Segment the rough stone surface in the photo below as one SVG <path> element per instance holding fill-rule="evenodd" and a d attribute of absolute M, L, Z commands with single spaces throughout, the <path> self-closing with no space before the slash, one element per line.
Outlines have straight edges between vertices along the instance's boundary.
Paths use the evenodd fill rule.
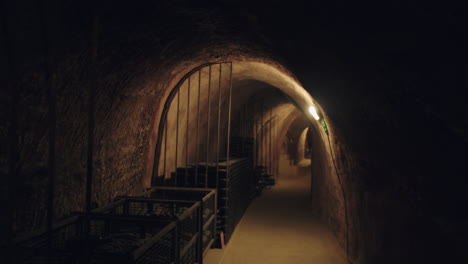
<path fill-rule="evenodd" d="M 349 236 L 349 260 L 355 263 L 400 263 L 463 262 L 467 242 L 466 177 L 467 124 L 463 109 L 464 97 L 460 96 L 465 88 L 463 52 L 436 43 L 433 38 L 447 40 L 440 33 L 452 32 L 451 39 L 462 35 L 456 22 L 447 30 L 436 20 L 423 19 L 420 26 L 432 30 L 412 32 L 406 26 L 394 31 L 378 27 L 374 35 L 346 29 L 344 35 L 362 39 L 359 43 L 335 41 L 336 32 L 309 26 L 319 24 L 306 20 L 312 17 L 309 13 L 303 14 L 289 24 L 273 15 L 262 24 L 256 18 L 228 5 L 195 8 L 182 1 L 165 1 L 136 7 L 116 1 L 110 9 L 104 4 L 96 6 L 101 16 L 97 63 L 91 63 L 91 44 L 92 20 L 91 9 L 80 1 L 63 1 L 60 33 L 56 37 L 54 77 L 57 97 L 55 219 L 83 210 L 87 151 L 87 105 L 90 85 L 96 90 L 93 200 L 101 207 L 118 195 L 139 193 L 147 186 L 148 172 L 152 171 L 160 111 L 168 92 L 188 71 L 205 62 L 223 60 L 253 61 L 272 65 L 280 71 L 292 76 L 286 68 L 291 69 L 305 88 L 316 101 L 327 122 L 330 133 L 331 153 L 327 137 L 317 124 L 313 140 L 312 175 L 312 202 L 317 214 L 337 236 L 342 247 L 346 248 L 346 217 L 343 206 L 346 202 Z M 2 184 L 2 204 L 15 204 L 14 227 L 15 232 L 29 231 L 45 225 L 48 166 L 47 78 L 41 8 L 24 8 L 37 5 L 30 0 L 7 1 L 8 41 L 2 43 L 0 77 L 9 89 L 2 89 L 1 119 L 1 148 L 0 169 Z M 319 36 L 312 44 L 303 41 L 303 33 L 312 31 Z M 414 43 L 398 43 L 399 34 L 412 34 Z M 291 60 L 289 64 L 270 54 L 278 54 Z M 289 35 L 289 26 L 299 27 L 296 34 Z M 321 12 L 319 8 L 312 10 L 306 8 L 301 12 Z M 338 180 L 339 174 L 344 190 L 344 197 Z M 272 41 L 281 44 L 273 50 Z M 17 152 L 11 153 L 11 146 L 16 146 Z M 8 222 L 1 227 L 8 230 Z"/>

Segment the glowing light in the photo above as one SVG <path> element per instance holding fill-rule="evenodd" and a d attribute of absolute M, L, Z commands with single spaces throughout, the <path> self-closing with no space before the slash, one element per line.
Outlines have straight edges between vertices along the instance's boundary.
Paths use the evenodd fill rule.
<path fill-rule="evenodd" d="M 315 107 L 314 106 L 310 106 L 309 109 L 309 111 L 316 120 L 319 120 L 320 118 L 318 114 L 317 115 L 317 111 Z"/>

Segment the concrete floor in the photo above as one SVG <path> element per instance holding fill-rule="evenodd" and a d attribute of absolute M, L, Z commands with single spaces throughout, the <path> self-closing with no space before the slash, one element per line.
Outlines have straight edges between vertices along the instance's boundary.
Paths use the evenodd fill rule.
<path fill-rule="evenodd" d="M 309 203 L 309 196 L 310 176 L 297 177 L 281 179 L 277 185 L 268 190 L 264 190 L 262 195 L 254 200 L 240 222 L 227 246 L 224 250 L 218 249 L 209 250 L 204 259 L 204 263 L 211 264 L 233 264 L 266 263 L 270 264 L 283 263 L 304 263 L 337 264 L 346 263 L 344 250 L 338 247 L 337 242 L 324 226 L 314 219 Z"/>

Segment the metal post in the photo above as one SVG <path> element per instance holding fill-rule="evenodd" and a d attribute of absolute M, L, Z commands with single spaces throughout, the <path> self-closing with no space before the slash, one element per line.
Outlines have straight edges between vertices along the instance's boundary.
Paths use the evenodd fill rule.
<path fill-rule="evenodd" d="M 241 148 L 240 152 L 242 153 L 242 152 L 244 148 L 245 130 L 245 104 L 241 106 L 240 114 L 241 116 L 240 123 L 241 121 L 241 131 L 240 136 L 241 144 Z"/>
<path fill-rule="evenodd" d="M 218 188 L 218 184 L 219 166 L 219 155 L 220 127 L 220 123 L 221 117 L 220 119 L 221 109 L 221 76 L 222 64 L 219 64 L 219 79 L 218 98 L 218 115 L 217 134 L 217 147 L 216 166 L 216 188 Z"/>
<path fill-rule="evenodd" d="M 242 116 L 241 111 L 238 111 L 238 119 L 239 125 L 238 136 L 241 137 L 242 135 Z"/>
<path fill-rule="evenodd" d="M 245 107 L 245 105 L 243 105 L 240 112 L 241 114 L 241 137 L 244 137 L 244 133 L 245 117 L 244 113 Z"/>
<path fill-rule="evenodd" d="M 248 133 L 247 134 L 248 127 L 247 122 L 248 124 L 248 104 L 245 104 L 244 107 L 244 137 L 247 137 Z"/>
<path fill-rule="evenodd" d="M 190 99 L 190 76 L 188 79 L 188 86 L 187 107 L 187 112 L 186 137 L 186 148 L 185 167 L 185 184 L 187 187 L 188 183 L 188 147 L 189 143 L 188 138 L 189 117 Z"/>
<path fill-rule="evenodd" d="M 177 109 L 176 128 L 176 139 L 175 158 L 175 171 L 174 186 L 177 186 L 177 182 L 178 174 L 177 170 L 178 156 L 178 141 L 179 123 L 179 113 L 180 95 L 180 86 L 178 86 L 177 95 Z"/>
<path fill-rule="evenodd" d="M 165 134 L 164 139 L 165 137 L 164 146 L 164 171 L 163 176 L 164 174 L 164 181 L 166 177 L 166 159 L 167 143 L 167 136 L 168 120 L 167 116 L 166 114 L 165 127 Z"/>
<path fill-rule="evenodd" d="M 250 124 L 251 120 L 250 116 L 251 112 L 251 108 L 250 101 L 247 106 L 247 117 L 246 134 L 247 139 L 250 135 Z"/>
<path fill-rule="evenodd" d="M 210 110 L 211 106 L 210 102 L 210 98 L 211 78 L 211 65 L 209 65 L 209 71 L 208 90 L 208 108 L 207 127 L 207 138 L 206 145 L 207 143 L 206 150 L 206 163 L 205 182 L 205 188 L 209 187 L 208 186 L 208 169 L 209 149 L 209 143 L 210 123 Z"/>
<path fill-rule="evenodd" d="M 253 127 L 255 131 L 254 130 L 253 136 L 254 144 L 253 148 L 253 152 L 254 168 L 256 167 L 257 161 L 256 162 L 257 156 L 256 150 L 257 144 L 257 139 L 256 132 L 257 134 L 256 128 L 257 128 L 256 124 L 255 115 L 255 103 L 254 101 L 253 108 L 253 118 L 252 116 L 253 122 Z"/>
<path fill-rule="evenodd" d="M 279 176 L 279 151 L 278 146 L 279 148 L 278 135 L 278 125 L 279 127 L 278 114 L 276 118 L 275 133 L 275 156 L 276 164 L 275 169 L 276 177 L 276 181 L 278 184 Z"/>
<path fill-rule="evenodd" d="M 201 70 L 198 71 L 199 75 L 198 89 L 197 106 L 197 121 L 196 140 L 196 154 L 195 181 L 195 186 L 199 187 L 198 186 L 198 164 L 199 160 L 198 151 L 198 147 L 199 139 L 198 141 L 199 131 L 199 126 L 200 102 L 200 94 L 201 76 Z"/>
<path fill-rule="evenodd" d="M 239 132 L 238 136 L 241 137 L 242 137 L 242 112 L 240 111 L 238 112 L 239 128 Z"/>
<path fill-rule="evenodd" d="M 203 264 L 203 238 L 204 234 L 203 225 L 203 212 L 204 210 L 203 203 L 200 203 L 200 205 L 197 209 L 197 229 L 199 230 L 197 236 L 197 240 L 198 242 L 196 247 L 197 254 L 196 252 L 196 257 L 198 264 Z"/>
<path fill-rule="evenodd" d="M 256 124 L 257 147 L 257 166 L 261 166 L 261 118 L 259 117 L 255 120 Z M 259 112 L 262 109 L 258 109 Z M 259 116 L 260 116 L 261 113 L 259 113 Z"/>
<path fill-rule="evenodd" d="M 250 105 L 249 110 L 249 134 L 250 138 L 252 136 L 253 122 L 253 105 L 249 104 Z"/>
<path fill-rule="evenodd" d="M 230 139 L 231 119 L 231 106 L 232 86 L 232 61 L 230 64 L 230 75 L 229 86 L 228 105 L 228 122 L 227 141 L 227 163 L 226 170 L 227 175 L 229 175 L 229 170 L 230 146 Z"/>
<path fill-rule="evenodd" d="M 180 251 L 181 251 L 179 247 L 180 238 L 179 235 L 181 229 L 181 225 L 179 219 L 176 223 L 174 230 L 174 234 L 172 238 L 172 245 L 174 257 L 174 262 L 175 264 L 179 264 L 180 262 Z"/>
<path fill-rule="evenodd" d="M 250 128 L 251 119 L 250 114 L 251 116 L 251 106 L 249 101 L 249 104 L 247 106 L 247 116 L 246 133 L 247 133 L 246 137 L 249 137 L 250 135 L 251 126 Z"/>
<path fill-rule="evenodd" d="M 263 112 L 264 104 L 262 100 L 261 109 L 261 123 L 260 121 L 261 128 L 260 126 L 261 131 L 260 135 L 261 139 L 261 146 L 260 150 L 261 156 L 261 166 L 264 166 L 263 159 L 264 161 L 263 153 L 264 155 L 263 150 L 263 144 L 264 146 L 263 141 Z"/>
<path fill-rule="evenodd" d="M 244 107 L 244 137 L 247 137 L 247 124 L 248 120 L 247 113 L 247 106 L 249 105 L 245 104 Z"/>
<path fill-rule="evenodd" d="M 244 136 L 242 137 L 246 138 L 247 136 L 247 126 L 248 118 L 247 111 L 248 101 L 245 105 L 244 103 L 243 109 L 244 115 Z M 244 140 L 241 142 L 244 143 Z"/>
<path fill-rule="evenodd" d="M 246 135 L 246 103 L 245 105 L 244 103 L 242 112 L 243 114 L 243 137 L 247 136 Z"/>
<path fill-rule="evenodd" d="M 271 144 L 272 144 L 271 140 L 272 126 L 272 106 L 270 109 L 270 121 L 269 126 L 270 124 L 269 131 L 269 162 L 269 167 L 270 175 L 271 175 L 273 170 L 272 169 L 272 156 L 271 158 L 272 151 Z"/>

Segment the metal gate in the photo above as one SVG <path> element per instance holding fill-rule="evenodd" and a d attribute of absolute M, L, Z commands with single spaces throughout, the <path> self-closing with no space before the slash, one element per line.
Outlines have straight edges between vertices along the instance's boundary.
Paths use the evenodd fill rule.
<path fill-rule="evenodd" d="M 210 164 L 216 163 L 216 176 L 219 172 L 219 162 L 221 158 L 229 161 L 229 155 L 231 119 L 232 62 L 206 63 L 192 70 L 181 79 L 171 92 L 164 106 L 160 123 L 155 155 L 152 184 L 156 185 L 167 184 L 175 184 L 181 180 L 186 183 L 194 181 L 196 186 L 207 187 L 208 175 L 208 168 Z M 195 165 L 195 179 L 188 179 L 188 170 L 190 165 Z M 205 174 L 200 183 L 199 166 L 206 166 Z M 225 155 L 221 154 L 221 150 L 225 151 Z M 217 153 L 214 158 L 212 152 Z"/>

